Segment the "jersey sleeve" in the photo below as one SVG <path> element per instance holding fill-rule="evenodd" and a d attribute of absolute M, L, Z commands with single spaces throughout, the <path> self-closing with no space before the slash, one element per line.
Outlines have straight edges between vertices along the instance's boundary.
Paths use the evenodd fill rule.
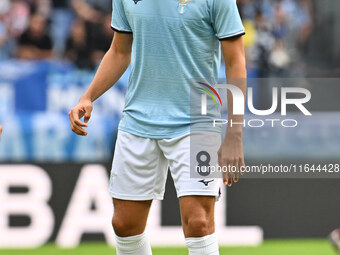
<path fill-rule="evenodd" d="M 118 32 L 127 33 L 132 33 L 132 30 L 130 26 L 126 17 L 123 4 L 123 0 L 112 0 L 112 18 L 111 27 L 114 31 Z"/>
<path fill-rule="evenodd" d="M 243 26 L 241 18 L 236 4 L 236 0 L 212 0 L 213 2 L 211 10 L 211 21 L 213 25 L 216 35 L 219 40 L 224 40 L 234 38 L 245 34 L 245 30 Z"/>

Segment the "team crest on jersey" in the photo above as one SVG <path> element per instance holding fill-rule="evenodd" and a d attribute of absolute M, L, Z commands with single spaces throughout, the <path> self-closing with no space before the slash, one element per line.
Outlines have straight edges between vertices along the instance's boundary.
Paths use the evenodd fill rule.
<path fill-rule="evenodd" d="M 136 5 L 139 1 L 143 1 L 141 0 L 133 0 Z"/>
<path fill-rule="evenodd" d="M 178 11 L 180 14 L 184 14 L 187 8 L 187 3 L 193 1 L 191 0 L 179 0 Z"/>

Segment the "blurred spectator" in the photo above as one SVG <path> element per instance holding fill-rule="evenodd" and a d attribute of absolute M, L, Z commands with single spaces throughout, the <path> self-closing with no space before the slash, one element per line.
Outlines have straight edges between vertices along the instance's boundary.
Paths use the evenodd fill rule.
<path fill-rule="evenodd" d="M 29 6 L 25 1 L 21 0 L 1 0 L 2 4 L 5 8 L 6 9 L 2 9 L 3 14 L 3 21 L 5 24 L 9 33 L 11 37 L 18 38 L 24 32 L 28 25 L 30 16 L 30 11 Z"/>
<path fill-rule="evenodd" d="M 87 22 L 99 24 L 102 20 L 103 14 L 106 14 L 111 13 L 112 5 L 112 0 L 72 0 L 72 5 L 77 15 Z"/>
<path fill-rule="evenodd" d="M 0 60 L 8 58 L 9 53 L 7 47 L 7 43 L 9 39 L 9 37 L 7 29 L 3 21 L 3 18 L 0 13 Z"/>
<path fill-rule="evenodd" d="M 4 17 L 2 16 L 7 13 L 9 11 L 10 7 L 10 1 L 8 0 L 4 0 L 0 1 L 0 17 Z"/>
<path fill-rule="evenodd" d="M 72 28 L 70 37 L 67 41 L 65 58 L 76 63 L 78 68 L 85 69 L 93 69 L 100 61 L 110 46 L 113 38 L 113 32 L 111 29 L 111 15 L 112 4 L 111 0 L 72 0 L 72 6 L 79 18 L 74 23 Z"/>
<path fill-rule="evenodd" d="M 26 0 L 26 2 L 30 5 L 30 9 L 31 13 L 37 13 L 43 16 L 47 19 L 49 18 L 51 11 L 51 0 Z"/>
<path fill-rule="evenodd" d="M 261 10 L 258 10 L 256 14 L 255 23 L 256 39 L 253 44 L 246 49 L 247 53 L 247 59 L 250 67 L 256 69 L 259 77 L 268 77 L 270 73 L 270 67 L 269 58 L 270 54 L 274 47 L 275 43 L 275 38 L 272 32 L 273 28 L 271 23 L 267 22 L 265 17 Z"/>
<path fill-rule="evenodd" d="M 50 58 L 52 57 L 52 42 L 50 37 L 47 32 L 47 22 L 44 16 L 37 13 L 31 16 L 29 27 L 21 36 L 19 40 L 18 51 L 18 57 L 22 59 L 35 60 Z"/>
<path fill-rule="evenodd" d="M 64 54 L 66 42 L 69 36 L 71 26 L 74 16 L 72 11 L 69 7 L 70 0 L 52 0 L 53 7 L 52 11 L 51 20 L 51 36 L 53 40 L 53 47 L 55 55 L 61 58 Z"/>
<path fill-rule="evenodd" d="M 310 0 L 301 0 L 299 6 L 299 13 L 298 17 L 299 23 L 299 31 L 298 42 L 300 47 L 304 47 L 311 33 L 313 28 L 312 17 L 312 5 Z"/>
<path fill-rule="evenodd" d="M 92 50 L 87 42 L 87 33 L 84 21 L 78 18 L 73 24 L 71 31 L 71 35 L 67 41 L 65 58 L 70 61 L 74 62 L 78 68 L 83 69 L 91 69 L 95 67 L 91 59 L 91 54 Z"/>
<path fill-rule="evenodd" d="M 94 50 L 92 54 L 92 59 L 94 63 L 98 64 L 101 60 L 110 47 L 110 46 L 112 42 L 114 32 L 111 28 L 111 14 L 107 14 L 101 26 L 100 33 L 98 36 L 99 40 L 94 40 L 93 50 Z"/>
<path fill-rule="evenodd" d="M 113 33 L 110 29 L 112 4 L 112 0 L 0 0 L 0 60 L 16 56 L 27 59 L 38 59 L 51 57 L 51 44 L 52 44 L 54 56 L 74 61 L 79 68 L 94 68 L 105 54 L 111 43 Z M 317 7 L 315 0 L 236 0 L 246 29 L 245 44 L 249 73 L 259 77 L 301 75 L 306 71 L 306 58 L 310 57 L 312 51 L 308 50 L 310 46 L 310 39 L 313 28 L 312 4 Z M 36 13 L 45 19 L 32 18 L 37 25 L 31 24 L 27 31 L 31 13 Z M 322 44 L 322 40 L 314 36 L 313 41 L 318 45 Z M 50 29 L 46 31 L 46 21 L 50 22 Z M 324 22 L 320 19 L 320 23 L 329 25 L 333 23 Z M 45 32 L 39 31 L 43 26 Z M 74 26 L 70 26 L 75 18 Z M 333 56 L 325 56 L 325 60 Z M 51 34 L 51 40 L 47 34 Z M 336 42 L 333 35 L 332 40 Z M 17 43 L 19 45 L 17 53 Z"/>
<path fill-rule="evenodd" d="M 87 32 L 88 32 L 87 43 L 94 47 L 94 46 L 100 37 L 103 24 L 105 23 L 105 18 L 107 14 L 112 15 L 112 0 L 72 0 L 72 6 L 75 12 L 79 17 L 85 21 Z"/>
<path fill-rule="evenodd" d="M 255 27 L 255 32 L 251 29 L 251 39 L 245 37 L 248 66 L 256 69 L 257 77 L 281 76 L 289 76 L 294 75 L 294 70 L 301 74 L 304 61 L 301 54 L 301 50 L 306 44 L 312 29 L 311 22 L 312 18 L 311 5 L 311 0 L 238 0 L 240 11 L 246 27 L 246 29 Z"/>
<path fill-rule="evenodd" d="M 259 7 L 259 1 L 247 0 L 239 0 L 237 1 L 240 13 L 243 19 L 248 20 L 254 20 L 256 15 L 256 11 Z"/>
<path fill-rule="evenodd" d="M 286 26 L 287 19 L 287 15 L 281 7 L 281 5 L 277 4 L 276 4 L 274 8 L 273 27 L 273 35 L 274 35 L 276 39 L 281 39 L 285 37 L 286 33 L 287 25 Z"/>
<path fill-rule="evenodd" d="M 291 59 L 282 41 L 277 41 L 269 57 L 269 62 L 271 66 L 271 70 L 272 74 L 278 77 L 285 77 L 289 76 L 288 69 L 289 71 L 289 66 L 291 62 Z"/>

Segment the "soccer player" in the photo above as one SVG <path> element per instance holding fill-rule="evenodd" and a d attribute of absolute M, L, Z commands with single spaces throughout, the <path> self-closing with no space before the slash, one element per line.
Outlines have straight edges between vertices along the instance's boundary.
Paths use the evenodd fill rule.
<path fill-rule="evenodd" d="M 214 202 L 219 193 L 219 184 L 217 179 L 204 179 L 190 178 L 190 150 L 197 151 L 197 161 L 224 166 L 235 166 L 236 169 L 244 164 L 242 137 L 242 125 L 228 126 L 225 138 L 221 143 L 221 133 L 216 130 L 202 134 L 199 127 L 207 125 L 207 118 L 216 117 L 213 108 L 208 107 L 208 115 L 192 116 L 190 104 L 191 92 L 196 93 L 192 82 L 192 78 L 217 79 L 220 62 L 221 48 L 225 60 L 228 83 L 232 83 L 245 93 L 246 87 L 246 74 L 244 50 L 242 38 L 244 30 L 237 8 L 235 0 L 113 0 L 112 27 L 115 33 L 111 47 L 104 57 L 90 86 L 69 114 L 72 129 L 76 134 L 86 136 L 88 123 L 93 108 L 92 103 L 117 82 L 131 62 L 131 71 L 123 115 L 119 125 L 110 181 L 110 193 L 113 198 L 114 212 L 112 223 L 115 233 L 117 254 L 148 255 L 152 254 L 145 228 L 150 207 L 153 199 L 163 199 L 164 190 L 168 167 L 171 172 L 179 199 L 183 229 L 189 254 L 219 254 L 217 239 L 214 224 Z M 243 122 L 243 115 L 233 115 L 233 97 L 228 92 L 228 121 Z M 234 174 L 229 172 L 223 172 L 223 182 L 230 186 L 239 179 L 237 170 Z M 193 148 L 190 144 L 191 140 L 198 141 L 198 145 Z"/>
<path fill-rule="evenodd" d="M 334 247 L 338 253 L 339 255 L 340 253 L 340 229 L 336 229 L 334 230 L 330 233 L 329 238 Z"/>

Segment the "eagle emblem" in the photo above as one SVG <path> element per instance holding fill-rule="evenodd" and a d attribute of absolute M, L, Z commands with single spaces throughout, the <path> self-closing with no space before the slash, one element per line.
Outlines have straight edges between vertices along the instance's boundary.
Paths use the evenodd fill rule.
<path fill-rule="evenodd" d="M 191 2 L 192 1 L 194 0 L 179 0 L 178 11 L 180 14 L 184 14 L 187 8 L 187 3 Z"/>

